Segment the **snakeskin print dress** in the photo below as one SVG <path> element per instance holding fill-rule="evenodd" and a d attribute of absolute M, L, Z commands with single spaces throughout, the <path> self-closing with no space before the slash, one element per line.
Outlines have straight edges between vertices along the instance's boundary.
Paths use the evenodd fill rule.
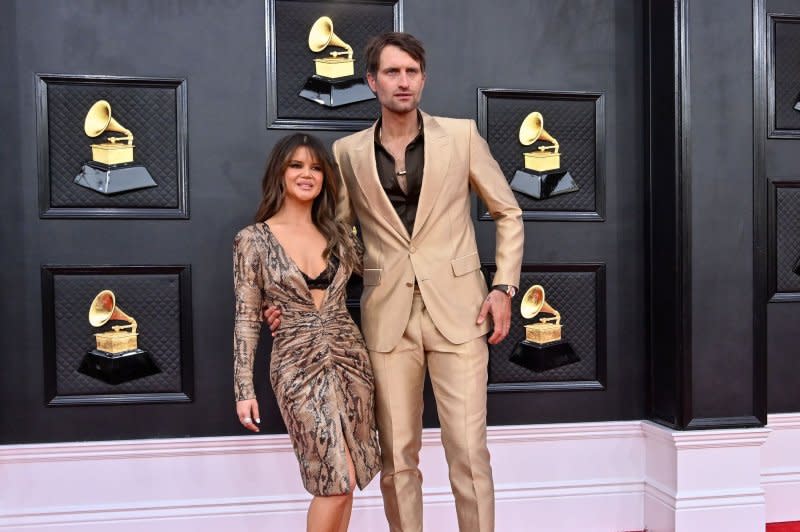
<path fill-rule="evenodd" d="M 270 362 L 270 381 L 299 463 L 304 487 L 314 495 L 326 496 L 347 493 L 353 489 L 348 473 L 345 448 L 349 449 L 355 468 L 356 484 L 363 489 L 380 469 L 380 456 L 374 414 L 374 384 L 369 356 L 361 334 L 345 307 L 346 285 L 352 271 L 343 264 L 339 266 L 325 294 L 320 309 L 316 308 L 301 271 L 287 254 L 265 222 L 245 227 L 234 239 L 234 269 L 235 303 L 234 354 L 235 397 L 237 401 L 256 397 L 253 385 L 253 361 L 261 329 L 262 311 L 265 305 L 276 304 L 282 311 L 281 324 L 274 337 Z"/>

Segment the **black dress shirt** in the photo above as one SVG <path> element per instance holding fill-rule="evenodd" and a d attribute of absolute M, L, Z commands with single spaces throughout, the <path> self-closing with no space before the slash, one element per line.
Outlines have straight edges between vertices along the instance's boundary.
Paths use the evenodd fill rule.
<path fill-rule="evenodd" d="M 418 119 L 420 126 L 418 134 L 408 145 L 405 152 L 406 188 L 405 192 L 398 182 L 394 158 L 381 143 L 380 138 L 382 119 L 379 120 L 376 126 L 374 139 L 377 170 L 381 184 L 391 203 L 410 235 L 412 234 L 420 195 L 424 165 L 424 138 L 421 115 Z"/>

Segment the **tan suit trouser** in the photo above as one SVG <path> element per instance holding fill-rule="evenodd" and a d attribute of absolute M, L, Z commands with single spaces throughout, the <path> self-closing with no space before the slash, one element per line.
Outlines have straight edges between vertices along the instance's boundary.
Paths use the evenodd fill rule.
<path fill-rule="evenodd" d="M 422 530 L 422 476 L 418 466 L 421 445 L 424 379 L 427 366 L 433 387 L 441 429 L 441 435 L 449 470 L 449 476 L 455 500 L 460 532 L 489 532 L 494 530 L 494 492 L 489 453 L 486 444 L 486 399 L 488 350 L 484 336 L 463 344 L 454 345 L 439 333 L 429 316 L 419 293 L 415 292 L 409 323 L 399 344 L 390 353 L 370 352 L 376 384 L 376 413 L 382 451 L 381 487 L 386 515 L 392 532 L 417 532 Z"/>

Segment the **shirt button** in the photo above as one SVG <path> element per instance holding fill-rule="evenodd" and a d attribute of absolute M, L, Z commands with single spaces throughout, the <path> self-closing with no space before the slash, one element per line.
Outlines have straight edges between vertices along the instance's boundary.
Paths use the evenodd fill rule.
<path fill-rule="evenodd" d="M 406 285 L 408 287 L 413 287 L 413 283 L 411 282 L 407 282 Z"/>
<path fill-rule="evenodd" d="M 410 253 L 415 253 L 416 249 L 412 244 L 409 248 Z"/>

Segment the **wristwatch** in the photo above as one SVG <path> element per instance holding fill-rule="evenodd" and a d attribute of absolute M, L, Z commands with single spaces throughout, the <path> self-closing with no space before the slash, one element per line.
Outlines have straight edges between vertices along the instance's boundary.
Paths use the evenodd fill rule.
<path fill-rule="evenodd" d="M 491 290 L 497 290 L 502 292 L 509 296 L 509 298 L 513 298 L 517 292 L 517 288 L 513 286 L 504 284 L 498 284 L 492 286 Z"/>

